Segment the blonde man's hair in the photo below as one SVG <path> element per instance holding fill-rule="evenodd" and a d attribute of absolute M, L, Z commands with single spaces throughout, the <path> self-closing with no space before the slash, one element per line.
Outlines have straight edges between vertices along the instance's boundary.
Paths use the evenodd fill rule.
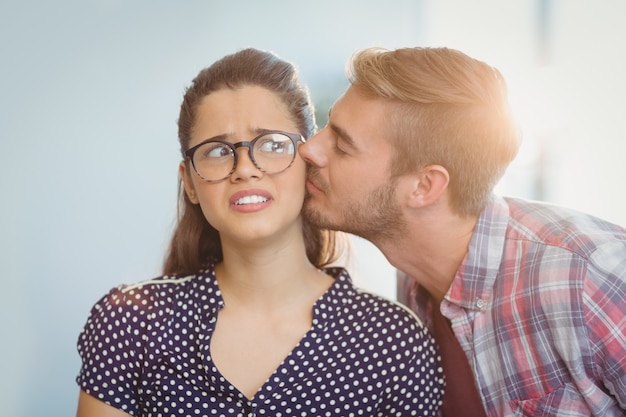
<path fill-rule="evenodd" d="M 352 86 L 368 96 L 389 101 L 389 137 L 396 149 L 391 169 L 394 176 L 417 171 L 430 165 L 440 165 L 447 169 L 450 176 L 449 192 L 452 209 L 459 215 L 477 215 L 486 205 L 493 188 L 517 153 L 520 142 L 520 132 L 511 114 L 508 102 L 506 83 L 498 70 L 457 50 L 445 48 L 407 48 L 392 50 L 370 48 L 357 53 L 353 58 L 348 69 L 348 77 Z"/>

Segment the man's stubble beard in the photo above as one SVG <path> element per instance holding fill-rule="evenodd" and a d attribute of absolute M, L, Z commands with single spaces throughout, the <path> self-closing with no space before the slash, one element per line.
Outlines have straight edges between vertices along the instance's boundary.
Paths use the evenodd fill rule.
<path fill-rule="evenodd" d="M 309 192 L 306 193 L 303 209 L 303 214 L 312 223 L 319 227 L 333 230 L 337 230 L 353 234 L 375 243 L 381 243 L 393 239 L 403 233 L 406 229 L 396 198 L 396 181 L 392 179 L 387 183 L 380 186 L 365 197 L 363 201 L 350 201 L 340 207 L 335 208 L 332 213 L 323 213 L 315 207 Z"/>

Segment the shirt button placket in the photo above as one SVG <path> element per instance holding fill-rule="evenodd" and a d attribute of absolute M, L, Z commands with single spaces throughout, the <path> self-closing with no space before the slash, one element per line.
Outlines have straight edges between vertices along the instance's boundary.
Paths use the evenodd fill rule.
<path fill-rule="evenodd" d="M 248 402 L 246 406 L 246 417 L 256 417 L 256 408 L 257 408 L 256 404 L 252 402 Z"/>

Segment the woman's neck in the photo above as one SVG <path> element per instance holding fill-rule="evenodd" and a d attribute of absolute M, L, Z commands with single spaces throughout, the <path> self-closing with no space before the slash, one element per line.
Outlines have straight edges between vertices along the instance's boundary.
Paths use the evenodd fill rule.
<path fill-rule="evenodd" d="M 289 242 L 280 246 L 265 245 L 254 247 L 243 247 L 239 245 L 223 244 L 223 261 L 216 266 L 216 274 L 219 287 L 226 303 L 232 306 L 240 304 L 252 308 L 271 309 L 279 306 L 283 307 L 291 302 L 306 303 L 318 298 L 332 284 L 332 278 L 318 270 L 308 261 L 303 240 L 299 242 Z"/>

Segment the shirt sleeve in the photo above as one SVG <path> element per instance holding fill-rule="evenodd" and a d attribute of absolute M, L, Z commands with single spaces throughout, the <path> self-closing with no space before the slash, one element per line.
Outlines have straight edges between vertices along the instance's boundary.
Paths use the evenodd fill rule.
<path fill-rule="evenodd" d="M 397 416 L 438 416 L 443 397 L 445 383 L 438 350 L 433 338 L 423 326 L 416 321 L 413 325 L 405 327 L 404 332 L 397 342 L 398 351 L 403 353 L 397 357 L 398 361 L 387 369 L 392 371 L 392 377 L 384 399 L 376 415 L 380 417 Z"/>
<path fill-rule="evenodd" d="M 140 377 L 142 350 L 141 334 L 142 324 L 142 309 L 120 287 L 112 290 L 95 304 L 82 331 L 79 336 L 77 345 L 82 364 L 76 381 L 82 390 L 107 404 L 133 415 L 136 413 L 138 384 Z"/>
<path fill-rule="evenodd" d="M 618 244 L 614 243 L 601 246 L 594 253 L 588 272 L 583 298 L 586 322 L 595 363 L 597 367 L 595 371 L 602 381 L 604 387 L 617 401 L 622 410 L 626 410 L 626 324 L 625 320 L 626 304 L 626 244 L 622 243 Z"/>

